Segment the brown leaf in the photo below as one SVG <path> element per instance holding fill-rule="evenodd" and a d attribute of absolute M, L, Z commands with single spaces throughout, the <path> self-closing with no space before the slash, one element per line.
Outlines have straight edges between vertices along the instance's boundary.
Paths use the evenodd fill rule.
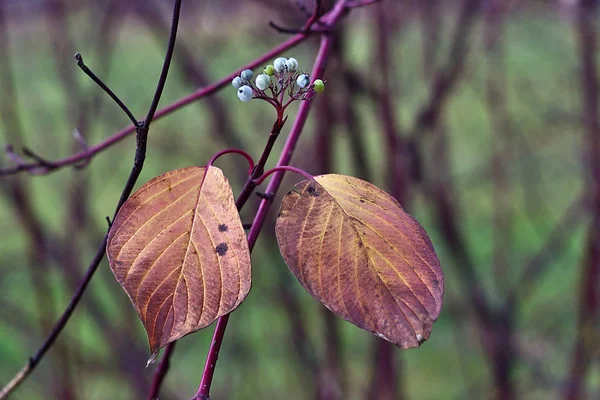
<path fill-rule="evenodd" d="M 356 178 L 340 175 L 331 174 L 315 177 L 316 181 L 304 181 L 298 184 L 284 197 L 276 226 L 276 232 L 280 250 L 289 268 L 308 292 L 336 314 L 360 327 L 403 348 L 417 347 L 429 337 L 433 323 L 439 315 L 442 302 L 444 282 L 442 270 L 432 245 L 425 231 L 391 196 L 369 183 Z"/>
<path fill-rule="evenodd" d="M 165 345 L 209 325 L 216 319 L 234 310 L 244 299 L 250 290 L 251 278 L 250 254 L 246 237 L 234 201 L 231 189 L 221 170 L 215 167 L 209 167 L 205 177 L 206 168 L 190 167 L 169 172 L 151 180 L 140 188 L 123 206 L 112 224 L 108 240 L 107 253 L 110 266 L 117 280 L 130 297 L 147 332 L 153 357 Z"/>

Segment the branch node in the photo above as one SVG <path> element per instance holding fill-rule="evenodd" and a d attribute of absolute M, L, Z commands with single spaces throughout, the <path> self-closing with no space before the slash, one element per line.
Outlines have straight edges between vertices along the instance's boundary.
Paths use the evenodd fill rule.
<path fill-rule="evenodd" d="M 262 199 L 271 201 L 274 197 L 274 193 L 269 193 L 255 192 L 255 195 Z"/>
<path fill-rule="evenodd" d="M 332 29 L 328 27 L 324 27 L 319 29 L 313 29 L 309 28 L 303 29 L 289 28 L 283 27 L 279 25 L 272 21 L 269 21 L 269 26 L 273 29 L 279 33 L 286 34 L 291 34 L 314 35 L 326 34 L 331 33 Z M 320 22 L 319 25 L 323 25 Z"/>
<path fill-rule="evenodd" d="M 26 147 L 23 147 L 22 150 L 23 154 L 28 157 L 38 162 L 40 166 L 41 166 L 45 167 L 49 169 L 53 169 L 55 166 L 52 162 L 45 159 L 37 154 L 32 150 Z"/>

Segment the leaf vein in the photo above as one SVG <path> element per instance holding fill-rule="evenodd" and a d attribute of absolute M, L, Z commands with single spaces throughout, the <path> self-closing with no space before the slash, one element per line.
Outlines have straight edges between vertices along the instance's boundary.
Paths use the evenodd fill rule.
<path fill-rule="evenodd" d="M 139 301 L 139 293 L 140 289 L 147 277 L 150 271 L 154 266 L 156 262 L 165 251 L 182 237 L 186 235 L 187 231 L 177 238 L 171 243 L 169 245 L 156 259 L 153 263 L 148 269 L 142 278 L 137 286 L 136 294 L 135 299 L 136 297 L 136 302 Z M 163 283 L 175 272 L 182 267 L 177 267 L 167 274 L 167 275 L 155 288 L 149 297 L 148 303 L 146 303 L 145 308 L 145 314 L 146 312 L 151 299 L 158 290 Z"/>
<path fill-rule="evenodd" d="M 131 265 L 124 279 L 123 278 L 123 283 L 125 283 L 131 274 L 137 261 L 141 255 L 158 237 L 161 234 L 166 230 L 178 222 L 190 212 L 184 214 L 168 225 L 166 226 L 149 242 L 136 254 L 136 256 L 130 265 Z M 159 253 L 157 259 L 168 249 L 169 249 L 171 245 L 187 232 L 186 231 L 172 241 L 164 250 Z M 156 260 L 151 266 L 151 267 L 155 264 Z M 149 272 L 149 268 L 148 270 L 144 276 Z"/>
<path fill-rule="evenodd" d="M 318 268 L 317 272 L 317 276 L 319 280 L 319 286 L 321 295 L 323 295 L 322 276 L 322 254 L 324 241 L 328 228 L 329 223 L 333 209 L 336 205 L 332 203 L 326 220 L 324 224 L 323 232 L 322 232 L 320 240 L 319 254 L 317 264 Z"/>
<path fill-rule="evenodd" d="M 379 279 L 383 284 L 386 288 L 391 296 L 397 301 L 395 302 L 401 301 L 420 321 L 420 319 L 414 309 L 403 299 L 394 295 L 386 284 L 384 279 L 382 279 L 373 262 L 369 260 L 370 263 L 375 270 L 377 274 Z M 400 274 L 398 274 L 401 280 L 402 280 L 418 302 L 422 304 L 412 289 L 404 280 Z M 400 308 L 405 318 L 415 333 L 416 335 L 416 331 L 410 322 L 403 310 Z M 381 254 L 375 248 L 365 245 L 365 248 L 369 249 L 374 251 L 381 256 Z M 382 257 L 387 263 L 391 266 L 388 260 L 384 257 Z M 392 268 L 396 273 L 397 271 L 393 267 Z"/>
<path fill-rule="evenodd" d="M 155 198 L 168 191 L 168 189 L 166 189 L 157 193 L 149 198 L 143 203 L 139 204 L 118 227 L 116 231 L 114 232 L 113 237 L 117 235 L 120 231 L 139 209 L 151 201 Z M 194 176 L 182 180 L 175 185 L 171 186 L 171 189 L 189 180 L 194 178 Z M 156 184 L 163 182 L 170 177 L 167 177 L 155 183 Z M 139 197 L 137 191 L 133 196 Z M 182 197 L 186 195 L 190 191 L 184 193 Z M 172 202 L 174 203 L 181 198 L 179 198 Z"/>
<path fill-rule="evenodd" d="M 123 244 L 116 257 L 117 260 L 125 247 L 138 233 L 142 229 L 155 219 L 157 217 L 175 205 L 179 201 L 196 188 L 192 187 L 191 189 L 187 191 L 177 198 L 170 204 L 166 207 L 162 209 L 147 220 L 138 227 L 135 232 L 132 233 L 124 244 Z M 188 211 L 176 220 L 174 222 L 178 221 L 182 216 L 186 215 L 190 212 Z M 166 229 L 162 229 L 155 237 L 161 233 Z M 167 227 L 171 226 L 174 223 L 170 223 Z M 125 225 L 125 222 L 119 228 L 119 229 Z"/>
<path fill-rule="evenodd" d="M 408 241 L 408 239 L 405 234 L 401 231 L 393 224 L 388 221 L 375 213 L 371 212 L 368 208 L 361 207 L 356 204 L 348 202 L 348 203 L 356 208 L 369 214 L 379 219 L 392 228 L 401 235 L 404 239 Z M 422 257 L 418 252 L 417 255 L 431 271 L 434 275 L 439 276 L 435 271 L 429 262 Z M 350 193 L 340 190 L 336 188 L 336 190 L 347 195 L 351 195 Z M 398 218 L 405 226 L 407 225 L 403 222 L 401 218 Z M 371 227 L 367 224 L 361 221 L 365 226 Z M 345 213 L 344 208 L 340 205 L 340 206 Z M 340 203 L 332 196 L 336 202 Z M 370 204 L 375 204 L 374 202 Z M 371 230 L 374 231 L 372 227 Z M 411 264 L 407 262 L 407 264 Z"/>

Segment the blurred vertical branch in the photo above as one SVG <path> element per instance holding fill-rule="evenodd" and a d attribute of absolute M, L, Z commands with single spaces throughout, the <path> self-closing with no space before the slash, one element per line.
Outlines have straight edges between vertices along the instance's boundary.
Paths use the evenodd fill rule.
<path fill-rule="evenodd" d="M 508 166 L 512 165 L 511 161 L 512 153 L 511 147 L 512 140 L 510 116 L 507 111 L 506 92 L 507 83 L 505 57 L 504 22 L 506 10 L 506 2 L 501 0 L 492 0 L 487 4 L 485 30 L 485 47 L 487 59 L 487 107 L 491 125 L 491 149 L 503 148 L 502 154 L 491 159 L 493 191 L 493 243 L 492 268 L 499 291 L 505 293 L 509 283 L 510 261 L 507 256 L 511 253 L 511 230 L 512 226 L 511 203 L 511 186 Z"/>
<path fill-rule="evenodd" d="M 425 78 L 430 78 L 436 69 L 440 47 L 440 42 L 443 23 L 444 19 L 442 15 L 443 10 L 442 3 L 438 0 L 422 0 L 417 2 L 422 22 L 421 26 L 422 32 L 423 66 L 423 70 Z"/>
<path fill-rule="evenodd" d="M 378 85 L 377 108 L 379 112 L 378 118 L 381 125 L 382 142 L 385 147 L 385 157 L 384 170 L 386 174 L 386 181 L 392 196 L 396 198 L 401 205 L 406 206 L 409 199 L 409 190 L 416 160 L 412 159 L 409 153 L 406 141 L 402 138 L 396 120 L 396 111 L 391 94 L 398 91 L 396 81 L 391 75 L 395 68 L 392 49 L 390 45 L 390 38 L 397 40 L 398 30 L 396 26 L 402 24 L 389 24 L 388 22 L 393 13 L 385 4 L 379 4 L 373 8 L 373 23 L 375 42 L 373 58 L 374 64 L 379 66 L 379 80 Z M 400 365 L 396 357 L 395 346 L 388 342 L 380 339 L 373 339 L 375 347 L 373 354 L 371 373 L 372 377 L 367 397 L 374 399 L 391 400 L 404 398 L 401 388 Z"/>
<path fill-rule="evenodd" d="M 362 78 L 357 71 L 352 70 L 349 65 L 350 61 L 347 55 L 347 46 L 346 41 L 351 42 L 351 39 L 348 39 L 347 30 L 340 26 L 339 32 L 340 40 L 336 42 L 333 57 L 338 72 L 338 76 L 341 76 L 343 85 L 343 94 L 337 98 L 337 102 L 341 109 L 338 123 L 343 124 L 345 135 L 347 133 L 352 154 L 353 163 L 355 167 L 354 172 L 355 176 L 366 180 L 371 174 L 371 166 L 369 165 L 366 146 L 365 139 L 370 132 L 364 130 L 358 104 L 360 100 L 360 95 L 366 95 L 367 89 L 362 83 Z"/>
<path fill-rule="evenodd" d="M 29 246 L 31 250 L 30 267 L 30 277 L 36 299 L 42 331 L 51 325 L 54 309 L 52 301 L 53 297 L 49 295 L 49 288 L 45 279 L 41 278 L 48 266 L 48 254 L 46 244 L 47 240 L 45 231 L 38 218 L 30 201 L 31 197 L 28 189 L 21 179 L 16 178 L 8 179 L 8 185 L 3 185 L 2 189 L 8 193 L 14 207 L 16 214 L 29 237 Z M 0 51 L 2 55 L 0 63 L 0 74 L 3 78 L 0 82 L 2 93 L 2 101 L 0 109 L 5 134 L 7 142 L 14 143 L 17 147 L 22 143 L 23 127 L 20 120 L 18 107 L 19 99 L 15 86 L 16 78 L 12 69 L 11 51 L 8 32 L 8 23 L 5 4 L 3 2 L 0 6 L 0 26 L 2 30 L 0 37 Z"/>
<path fill-rule="evenodd" d="M 10 200 L 16 215 L 27 237 L 27 246 L 29 250 L 28 272 L 40 327 L 42 334 L 51 328 L 55 312 L 54 296 L 51 291 L 50 285 L 45 276 L 49 275 L 49 255 L 48 246 L 50 241 L 48 236 L 47 229 L 43 226 L 31 200 L 32 196 L 28 187 L 20 177 L 8 177 L 6 185 L 2 185 L 2 189 Z M 12 67 L 11 49 L 8 31 L 7 2 L 2 1 L 0 5 L 0 52 L 1 56 L 0 61 L 0 90 L 2 94 L 0 112 L 7 143 L 13 143 L 19 147 L 22 143 L 24 130 L 19 115 L 19 97 L 15 85 L 17 80 Z M 57 360 L 63 368 L 62 378 L 65 383 L 69 376 L 67 354 L 61 348 Z M 58 396 L 64 394 L 68 400 L 71 395 L 67 392 L 61 393 L 60 379 L 58 385 L 53 382 L 53 388 Z"/>
<path fill-rule="evenodd" d="M 319 307 L 324 321 L 324 334 L 325 350 L 324 359 L 320 368 L 317 398 L 323 400 L 340 400 L 344 398 L 344 382 L 341 358 L 340 335 L 338 325 L 338 319 L 331 311 L 324 307 Z M 315 163 L 315 174 L 323 174 L 331 171 L 333 155 L 334 130 L 338 120 L 333 97 L 329 95 L 318 99 L 318 105 L 316 109 L 317 119 L 316 136 L 314 152 L 316 158 Z M 339 74 L 339 64 L 335 62 L 339 54 L 342 37 L 340 33 L 335 31 L 332 42 L 331 58 L 333 62 L 328 72 L 331 77 Z"/>
<path fill-rule="evenodd" d="M 512 347 L 513 305 L 509 302 L 494 309 L 478 277 L 476 266 L 468 249 L 467 241 L 460 228 L 458 211 L 456 201 L 458 196 L 449 173 L 451 169 L 446 139 L 445 130 L 439 128 L 440 119 L 443 115 L 444 106 L 447 99 L 462 73 L 469 49 L 470 33 L 473 29 L 480 9 L 483 4 L 480 0 L 464 0 L 451 46 L 449 61 L 443 69 L 436 72 L 431 88 L 429 101 L 419 114 L 413 133 L 418 133 L 426 129 L 434 129 L 438 141 L 444 141 L 437 146 L 436 165 L 436 175 L 433 179 L 433 198 L 437 218 L 441 233 L 454 260 L 462 285 L 468 294 L 475 313 L 479 328 L 482 346 L 490 362 L 495 386 L 494 397 L 498 399 L 515 398 L 516 394 L 510 378 L 513 356 Z"/>
<path fill-rule="evenodd" d="M 510 144 L 512 139 L 510 118 L 506 108 L 506 87 L 504 37 L 504 21 L 507 10 L 507 2 L 500 0 L 493 0 L 487 3 L 486 17 L 485 46 L 487 58 L 487 101 L 492 133 L 491 144 L 493 148 L 504 148 L 502 155 L 492 160 L 493 210 L 493 229 L 492 268 L 498 292 L 505 293 L 509 290 L 511 263 L 508 257 L 511 252 L 512 241 L 511 232 L 512 228 L 510 178 L 508 166 L 512 165 L 511 160 L 512 153 Z M 497 398 L 513 399 L 517 396 L 511 376 L 515 361 L 514 330 L 515 303 L 509 299 L 501 300 L 504 304 L 497 310 L 495 320 L 496 344 L 491 352 L 494 359 L 493 371 L 496 382 Z"/>
<path fill-rule="evenodd" d="M 474 28 L 483 0 L 463 0 L 460 9 L 454 32 L 452 36 L 448 58 L 445 65 L 436 69 L 430 84 L 427 102 L 421 108 L 417 114 L 416 120 L 411 130 L 411 134 L 418 134 L 431 130 L 436 124 L 450 95 L 462 76 L 463 71 L 470 48 L 471 33 Z"/>
<path fill-rule="evenodd" d="M 578 318 L 577 326 L 578 330 L 571 356 L 571 366 L 565 396 L 568 400 L 586 398 L 584 383 L 592 359 L 599 356 L 600 334 L 598 330 L 598 323 L 600 316 L 600 202 L 600 116 L 599 112 L 600 102 L 599 96 L 600 84 L 596 58 L 598 49 L 597 39 L 598 33 L 596 25 L 598 0 L 582 0 L 577 7 L 575 20 L 580 59 L 580 82 L 582 94 L 583 124 L 585 134 L 583 159 L 588 171 L 586 190 L 591 207 L 592 219 L 586 245 L 586 252 L 582 261 Z"/>

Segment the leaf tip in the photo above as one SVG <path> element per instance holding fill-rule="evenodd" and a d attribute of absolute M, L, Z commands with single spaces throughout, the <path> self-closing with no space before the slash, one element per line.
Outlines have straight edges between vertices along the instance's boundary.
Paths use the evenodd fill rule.
<path fill-rule="evenodd" d="M 159 350 L 156 350 L 150 357 L 147 362 L 146 367 L 147 369 L 148 367 L 148 366 L 154 363 L 155 363 L 157 357 L 159 352 Z"/>

